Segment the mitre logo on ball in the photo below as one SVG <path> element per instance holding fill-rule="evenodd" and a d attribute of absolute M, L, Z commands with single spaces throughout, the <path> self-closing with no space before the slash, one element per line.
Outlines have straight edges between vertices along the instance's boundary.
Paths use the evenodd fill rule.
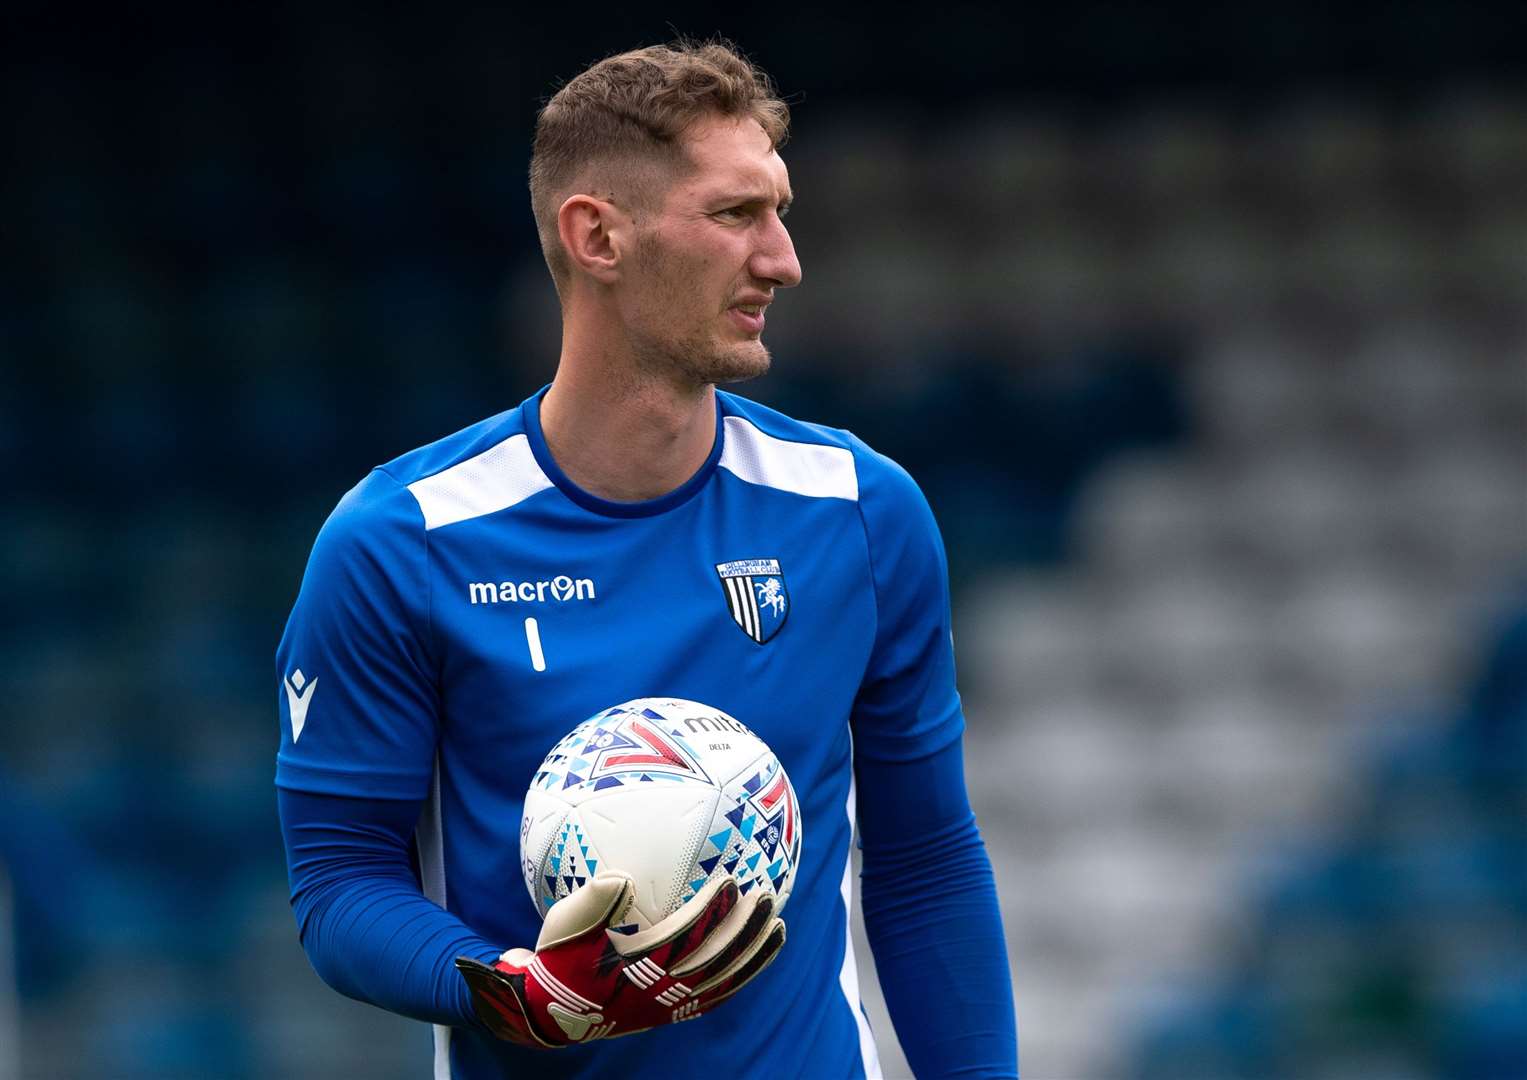
<path fill-rule="evenodd" d="M 767 745 L 739 721 L 718 709 L 685 699 L 643 698 L 606 709 L 580 724 L 552 748 L 533 777 L 526 798 L 521 830 L 521 863 L 527 887 L 541 915 L 604 868 L 628 874 L 635 884 L 635 900 L 623 930 L 636 931 L 658 922 L 688 900 L 714 876 L 734 876 L 743 894 L 762 888 L 776 895 L 780 908 L 789 897 L 801 851 L 801 811 L 784 768 Z"/>

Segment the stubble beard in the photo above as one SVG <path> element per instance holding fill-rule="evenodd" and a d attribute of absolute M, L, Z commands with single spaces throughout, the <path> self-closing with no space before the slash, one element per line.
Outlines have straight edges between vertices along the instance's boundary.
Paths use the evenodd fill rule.
<path fill-rule="evenodd" d="M 697 337 L 669 343 L 668 362 L 669 369 L 689 382 L 722 385 L 744 382 L 761 376 L 769 370 L 771 357 L 761 340 L 740 341 L 729 345 Z"/>
<path fill-rule="evenodd" d="M 697 332 L 677 334 L 669 327 L 668 332 L 632 333 L 632 346 L 638 369 L 644 376 L 696 386 L 704 384 L 721 385 L 743 382 L 759 377 L 769 370 L 771 359 L 768 349 L 757 339 L 727 343 L 716 339 L 713 333 Z"/>

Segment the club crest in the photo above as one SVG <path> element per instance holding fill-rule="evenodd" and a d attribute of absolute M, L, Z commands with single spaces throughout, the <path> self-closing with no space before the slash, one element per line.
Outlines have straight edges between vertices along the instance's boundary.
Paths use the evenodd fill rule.
<path fill-rule="evenodd" d="M 786 619 L 789 608 L 789 599 L 779 562 L 775 559 L 751 559 L 715 564 L 731 614 L 739 628 L 757 643 L 766 643 L 779 631 Z"/>

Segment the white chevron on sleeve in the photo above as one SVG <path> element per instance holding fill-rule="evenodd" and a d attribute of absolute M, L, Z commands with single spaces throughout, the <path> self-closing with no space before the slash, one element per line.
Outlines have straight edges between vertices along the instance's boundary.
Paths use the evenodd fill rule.
<path fill-rule="evenodd" d="M 288 701 L 293 738 L 293 743 L 297 742 L 304 727 L 309 706 L 313 698 L 318 678 L 307 681 L 300 669 L 298 669 L 283 682 Z"/>

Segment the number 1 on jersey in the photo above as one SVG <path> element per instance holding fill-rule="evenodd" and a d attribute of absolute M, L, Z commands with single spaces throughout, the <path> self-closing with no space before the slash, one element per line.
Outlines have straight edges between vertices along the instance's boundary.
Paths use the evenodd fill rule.
<path fill-rule="evenodd" d="M 541 672 L 546 670 L 546 663 L 539 632 L 538 621 L 533 617 L 527 617 L 524 622 L 525 632 L 532 665 L 535 671 Z"/>

